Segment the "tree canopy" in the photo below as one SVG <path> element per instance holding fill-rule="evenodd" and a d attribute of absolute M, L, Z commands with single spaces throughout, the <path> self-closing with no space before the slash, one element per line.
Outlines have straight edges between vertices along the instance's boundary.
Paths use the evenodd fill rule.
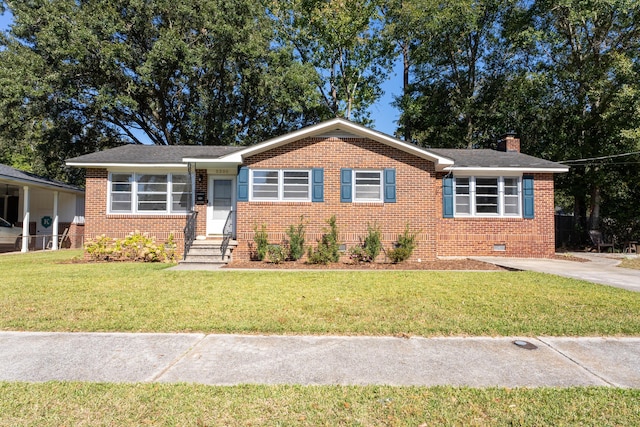
<path fill-rule="evenodd" d="M 337 115 L 370 125 L 368 108 L 381 97 L 383 84 L 396 77 L 404 92 L 395 101 L 401 113 L 396 134 L 423 147 L 492 147 L 503 132 L 514 131 L 520 134 L 525 153 L 570 164 L 571 172 L 557 179 L 558 204 L 574 212 L 583 229 L 599 227 L 601 217 L 615 217 L 621 225 L 639 222 L 640 196 L 638 169 L 640 142 L 640 4 L 635 0 L 391 0 L 173 0 L 54 0 L 48 1 L 0 0 L 0 10 L 9 10 L 15 19 L 11 30 L 0 35 L 0 161 L 55 178 L 79 180 L 78 172 L 63 168 L 65 158 L 123 143 L 248 145 Z M 392 77 L 390 70 L 395 61 L 403 61 L 403 76 Z"/>

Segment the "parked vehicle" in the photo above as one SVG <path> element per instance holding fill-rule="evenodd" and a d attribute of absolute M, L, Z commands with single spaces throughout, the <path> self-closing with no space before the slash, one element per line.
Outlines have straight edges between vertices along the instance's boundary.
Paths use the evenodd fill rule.
<path fill-rule="evenodd" d="M 14 227 L 13 225 L 1 217 L 0 218 L 0 245 L 11 245 L 15 250 L 19 250 L 21 246 L 21 241 L 22 229 Z"/>

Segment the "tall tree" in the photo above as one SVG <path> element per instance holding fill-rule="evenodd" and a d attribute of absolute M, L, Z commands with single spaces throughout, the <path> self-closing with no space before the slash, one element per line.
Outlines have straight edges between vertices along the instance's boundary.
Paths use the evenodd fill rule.
<path fill-rule="evenodd" d="M 13 14 L 15 23 L 1 53 L 7 64 L 26 62 L 35 78 L 29 88 L 24 88 L 23 108 L 36 99 L 56 104 L 55 120 L 73 118 L 83 125 L 83 131 L 89 126 L 104 135 L 138 143 L 150 141 L 155 144 L 249 144 L 317 120 L 319 100 L 314 85 L 314 70 L 295 61 L 291 51 L 275 46 L 273 27 L 259 1 L 245 0 L 177 0 L 106 0 L 33 2 L 21 0 L 8 0 L 5 4 Z M 7 79 L 20 75 L 21 69 L 6 69 Z M 20 80 L 11 85 L 23 85 Z M 42 82 L 49 86 L 44 91 Z"/>
<path fill-rule="evenodd" d="M 397 39 L 409 44 L 409 51 L 412 81 L 399 103 L 402 113 L 400 120 L 401 132 L 410 128 L 413 140 L 423 145 L 457 147 L 470 147 L 495 140 L 495 134 L 488 111 L 495 111 L 495 103 L 500 101 L 501 89 L 510 72 L 509 66 L 512 54 L 507 50 L 501 32 L 504 12 L 510 4 L 510 0 L 452 0 L 444 3 L 432 0 L 406 0 L 396 3 L 395 19 Z"/>
<path fill-rule="evenodd" d="M 528 38 L 529 46 L 535 46 L 535 71 L 546 95 L 538 99 L 538 105 L 543 105 L 547 112 L 536 120 L 542 132 L 523 123 L 523 128 L 529 128 L 533 144 L 540 150 L 545 149 L 555 160 L 592 159 L 574 163 L 571 172 L 559 180 L 560 190 L 572 198 L 575 214 L 584 229 L 599 228 L 602 203 L 612 203 L 626 185 L 626 168 L 617 164 L 614 156 L 640 150 L 640 4 L 633 0 L 597 0 L 585 2 L 574 0 L 542 0 L 535 3 L 525 12 L 529 23 L 522 25 L 521 35 Z"/>
<path fill-rule="evenodd" d="M 312 66 L 317 72 L 317 87 L 322 98 L 326 116 L 340 116 L 350 119 L 366 122 L 368 117 L 367 108 L 381 96 L 381 85 L 390 66 L 391 50 L 379 33 L 382 25 L 379 6 L 383 3 L 378 0 L 343 0 L 337 1 L 315 0 L 291 0 L 275 1 L 270 2 L 269 14 L 277 25 L 280 43 L 294 51 L 301 64 Z"/>

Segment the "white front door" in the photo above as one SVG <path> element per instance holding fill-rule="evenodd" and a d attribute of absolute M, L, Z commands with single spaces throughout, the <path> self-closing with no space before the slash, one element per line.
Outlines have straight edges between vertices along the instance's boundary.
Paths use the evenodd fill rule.
<path fill-rule="evenodd" d="M 225 224 L 228 230 L 235 236 L 235 177 L 229 176 L 210 176 L 209 183 L 209 187 L 207 217 L 207 235 L 221 235 L 225 233 Z"/>

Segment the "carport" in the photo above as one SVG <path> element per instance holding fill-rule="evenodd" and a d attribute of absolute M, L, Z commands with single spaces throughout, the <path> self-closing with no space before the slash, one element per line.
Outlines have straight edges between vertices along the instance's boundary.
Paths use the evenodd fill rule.
<path fill-rule="evenodd" d="M 27 172 L 16 169 L 6 165 L 0 164 L 0 216 L 15 226 L 22 228 L 22 237 L 21 252 L 27 252 L 34 249 L 49 249 L 56 250 L 60 248 L 60 238 L 62 234 L 67 234 L 69 247 L 82 246 L 84 219 L 84 189 L 58 181 L 52 180 Z"/>

